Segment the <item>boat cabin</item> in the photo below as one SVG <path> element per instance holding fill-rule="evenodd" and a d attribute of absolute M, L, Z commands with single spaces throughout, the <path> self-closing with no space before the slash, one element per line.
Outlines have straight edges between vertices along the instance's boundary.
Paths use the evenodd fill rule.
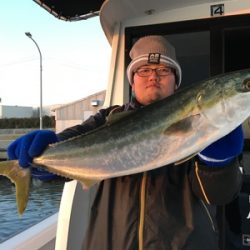
<path fill-rule="evenodd" d="M 85 21 L 89 18 L 99 15 L 101 24 L 104 32 L 112 48 L 112 54 L 109 77 L 105 102 L 105 106 L 117 104 L 121 104 L 128 101 L 130 97 L 130 87 L 126 75 L 126 68 L 130 60 L 129 56 L 129 52 L 132 45 L 139 37 L 147 35 L 164 35 L 176 47 L 177 59 L 182 67 L 183 75 L 181 87 L 207 78 L 211 76 L 236 70 L 250 67 L 250 2 L 247 0 L 240 0 L 236 1 L 232 0 L 219 1 L 209 0 L 168 0 L 164 1 L 160 0 L 151 1 L 139 0 L 110 0 L 106 1 L 100 0 L 83 1 L 77 0 L 70 1 L 64 0 L 57 2 L 50 0 L 33 0 L 56 17 L 65 21 Z M 250 118 L 243 124 L 246 140 L 246 147 L 250 149 Z"/>

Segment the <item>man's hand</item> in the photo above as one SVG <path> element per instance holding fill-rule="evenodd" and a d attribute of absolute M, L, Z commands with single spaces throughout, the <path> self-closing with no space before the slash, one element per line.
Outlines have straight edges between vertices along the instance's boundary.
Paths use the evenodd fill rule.
<path fill-rule="evenodd" d="M 36 130 L 20 137 L 13 142 L 8 146 L 7 152 L 9 160 L 19 159 L 19 165 L 24 168 L 25 168 L 29 167 L 30 163 L 32 163 L 33 158 L 38 156 L 41 155 L 48 145 L 59 141 L 56 135 L 53 131 L 49 130 Z"/>
<path fill-rule="evenodd" d="M 244 143 L 244 138 L 242 126 L 239 126 L 227 135 L 218 140 L 210 145 L 198 154 L 199 158 L 203 162 L 208 166 L 223 166 L 230 162 L 232 159 L 236 157 L 242 152 Z"/>

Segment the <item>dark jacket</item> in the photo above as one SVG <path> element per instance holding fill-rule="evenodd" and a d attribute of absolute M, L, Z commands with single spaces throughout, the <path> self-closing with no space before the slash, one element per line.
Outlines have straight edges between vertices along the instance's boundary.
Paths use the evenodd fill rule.
<path fill-rule="evenodd" d="M 210 168 L 203 165 L 195 158 L 194 158 L 178 165 L 170 165 L 146 172 L 102 181 L 99 185 L 95 199 L 92 205 L 89 225 L 82 249 L 89 250 L 135 250 L 139 249 L 150 250 L 218 250 L 218 232 L 215 217 L 215 205 L 222 205 L 231 201 L 238 193 L 241 183 L 241 176 L 236 159 L 227 166 Z M 107 117 L 110 113 L 139 108 L 135 102 L 121 106 L 115 106 L 101 110 L 82 124 L 69 128 L 57 135 L 63 140 L 89 131 L 105 123 Z"/>

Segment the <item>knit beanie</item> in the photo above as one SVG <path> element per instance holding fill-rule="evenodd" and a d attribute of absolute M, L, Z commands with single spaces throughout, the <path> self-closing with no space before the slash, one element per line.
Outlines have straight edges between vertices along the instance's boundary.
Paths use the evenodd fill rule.
<path fill-rule="evenodd" d="M 140 67 L 147 64 L 159 64 L 163 63 L 170 67 L 175 69 L 177 78 L 177 87 L 179 87 L 181 82 L 182 74 L 180 66 L 176 60 L 175 48 L 162 36 L 153 35 L 151 36 L 147 36 L 143 37 L 136 41 L 131 50 L 129 54 L 132 60 L 127 68 L 127 76 L 131 85 L 133 82 L 133 75 L 136 70 Z"/>

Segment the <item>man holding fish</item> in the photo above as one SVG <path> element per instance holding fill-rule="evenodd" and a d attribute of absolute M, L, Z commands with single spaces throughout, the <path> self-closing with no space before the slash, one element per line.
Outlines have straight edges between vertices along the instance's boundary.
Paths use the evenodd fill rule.
<path fill-rule="evenodd" d="M 215 206 L 227 204 L 237 196 L 241 185 L 241 175 L 237 158 L 243 148 L 243 132 L 240 125 L 229 133 L 199 152 L 178 162 L 173 163 L 140 173 L 109 178 L 100 182 L 96 196 L 92 205 L 89 226 L 82 247 L 87 250 L 130 250 L 134 249 L 145 250 L 153 249 L 186 250 L 214 250 L 219 249 L 218 236 L 218 231 L 215 218 Z M 37 130 L 21 137 L 12 143 L 7 150 L 10 159 L 18 159 L 21 166 L 25 168 L 29 167 L 34 158 L 41 155 L 49 144 L 68 139 L 88 132 L 101 126 L 120 113 L 135 110 L 141 113 L 145 106 L 159 101 L 174 94 L 181 84 L 181 69 L 176 59 L 174 47 L 162 36 L 147 36 L 138 40 L 133 46 L 130 52 L 131 61 L 127 68 L 127 74 L 132 90 L 131 101 L 123 106 L 113 106 L 102 110 L 81 124 L 67 129 L 58 134 L 47 130 Z M 170 136 L 173 131 L 184 137 L 190 123 L 185 123 L 187 127 L 176 125 L 165 131 L 165 136 Z M 140 148 L 135 148 L 135 152 L 142 160 L 153 157 L 150 151 L 144 151 Z M 172 143 L 169 147 L 175 149 L 174 154 L 181 154 L 180 149 Z M 157 161 L 157 157 L 149 160 Z M 208 115 L 204 111 L 204 116 Z M 197 98 L 198 105 L 200 100 Z"/>

